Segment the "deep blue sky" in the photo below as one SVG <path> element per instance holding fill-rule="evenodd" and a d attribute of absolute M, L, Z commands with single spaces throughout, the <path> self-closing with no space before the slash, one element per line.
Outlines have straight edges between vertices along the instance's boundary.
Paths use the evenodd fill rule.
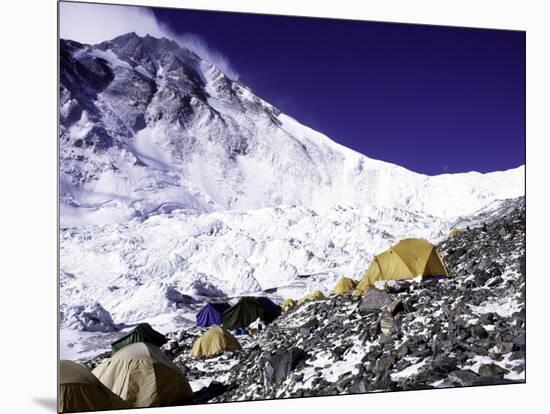
<path fill-rule="evenodd" d="M 481 171 L 485 172 L 516 167 L 524 163 L 525 32 L 398 24 L 169 9 L 153 9 L 157 18 L 178 33 L 190 32 L 201 36 L 209 45 L 225 55 L 240 75 L 240 80 L 261 96 L 301 122 L 324 133 L 334 140 L 368 156 L 398 164 L 415 171 L 431 175 L 447 172 Z"/>

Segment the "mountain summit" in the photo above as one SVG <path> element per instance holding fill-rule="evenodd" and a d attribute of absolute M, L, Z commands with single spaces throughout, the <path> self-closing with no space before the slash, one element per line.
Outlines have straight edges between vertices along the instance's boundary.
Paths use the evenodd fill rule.
<path fill-rule="evenodd" d="M 104 224 L 122 222 L 134 217 L 146 217 L 179 209 L 196 212 L 207 212 L 296 205 L 312 208 L 339 205 L 361 205 L 417 211 L 442 218 L 453 218 L 471 213 L 496 200 L 523 195 L 524 167 L 486 174 L 472 173 L 425 176 L 392 164 L 368 158 L 336 143 L 324 135 L 300 123 L 253 93 L 250 88 L 228 77 L 215 66 L 173 41 L 129 33 L 95 45 L 87 45 L 69 40 L 60 41 L 60 185 L 62 225 Z"/>

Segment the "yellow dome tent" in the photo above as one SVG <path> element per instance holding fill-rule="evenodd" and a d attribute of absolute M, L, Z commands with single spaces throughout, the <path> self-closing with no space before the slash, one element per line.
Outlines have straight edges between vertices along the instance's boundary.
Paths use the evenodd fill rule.
<path fill-rule="evenodd" d="M 227 331 L 219 326 L 214 326 L 207 331 L 199 338 L 194 343 L 191 351 L 191 355 L 197 357 L 214 355 L 225 350 L 237 350 L 242 348 L 236 338 Z"/>
<path fill-rule="evenodd" d="M 419 276 L 449 276 L 444 264 L 434 246 L 425 240 L 412 238 L 403 240 L 389 249 L 374 257 L 367 270 L 354 292 L 355 295 L 363 295 L 369 288 L 374 286 L 374 281 L 385 280 L 389 280 L 410 279 Z"/>
<path fill-rule="evenodd" d="M 452 238 L 456 237 L 457 236 L 464 231 L 462 230 L 464 229 L 457 228 L 453 228 L 449 233 L 449 237 Z"/>
<path fill-rule="evenodd" d="M 307 295 L 300 300 L 300 303 L 302 303 L 310 301 L 322 300 L 326 299 L 325 295 L 319 290 L 317 290 L 312 293 L 308 295 Z"/>
<path fill-rule="evenodd" d="M 354 280 L 347 277 L 343 277 L 338 280 L 333 290 L 333 293 L 337 295 L 342 294 L 350 293 L 355 289 L 357 285 L 357 281 Z"/>
<path fill-rule="evenodd" d="M 179 368 L 162 353 L 159 348 L 147 343 L 134 343 L 126 346 L 117 352 L 110 358 L 105 360 L 92 371 L 99 380 L 116 394 L 133 407 L 148 407 L 172 405 L 188 401 L 192 398 L 193 392 L 186 378 Z"/>
<path fill-rule="evenodd" d="M 59 364 L 59 412 L 65 413 L 70 412 L 96 411 L 131 408 L 128 404 L 110 390 L 98 380 L 86 366 L 67 360 L 61 360 Z"/>
<path fill-rule="evenodd" d="M 281 305 L 282 312 L 285 312 L 289 310 L 297 305 L 297 301 L 293 299 L 289 298 L 285 300 Z"/>

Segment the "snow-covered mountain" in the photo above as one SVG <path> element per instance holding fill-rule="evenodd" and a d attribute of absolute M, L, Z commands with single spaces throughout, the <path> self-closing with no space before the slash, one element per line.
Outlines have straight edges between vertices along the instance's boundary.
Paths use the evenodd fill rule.
<path fill-rule="evenodd" d="M 295 205 L 313 208 L 337 205 L 365 205 L 383 208 L 397 208 L 447 218 L 468 214 L 495 200 L 523 195 L 524 168 L 486 174 L 472 173 L 425 176 L 392 164 L 368 158 L 336 143 L 324 135 L 301 124 L 256 95 L 246 86 L 225 76 L 218 68 L 173 41 L 130 33 L 96 45 L 86 45 L 68 40 L 61 40 L 60 140 L 61 204 L 61 225 L 105 224 L 181 209 L 197 212 L 207 212 Z"/>
<path fill-rule="evenodd" d="M 107 347 L 115 332 L 124 324 L 148 321 L 162 332 L 191 324 L 196 310 L 189 304 L 216 296 L 233 297 L 245 294 L 266 294 L 276 299 L 298 297 L 318 287 L 327 294 L 338 276 L 359 277 L 373 256 L 403 237 L 424 237 L 434 242 L 443 238 L 457 222 L 471 226 L 502 208 L 503 200 L 524 195 L 524 168 L 486 174 L 472 173 L 425 176 L 386 162 L 374 160 L 342 146 L 284 114 L 237 81 L 231 80 L 213 65 L 173 41 L 129 34 L 93 46 L 62 39 L 60 46 L 60 170 L 61 222 L 60 247 L 60 304 L 62 332 L 62 356 L 78 359 Z"/>

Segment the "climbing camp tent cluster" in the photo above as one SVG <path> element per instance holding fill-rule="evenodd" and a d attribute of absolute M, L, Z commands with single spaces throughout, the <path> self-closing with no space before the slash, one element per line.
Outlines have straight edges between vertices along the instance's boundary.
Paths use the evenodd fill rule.
<path fill-rule="evenodd" d="M 184 403 L 192 398 L 193 392 L 186 378 L 176 365 L 171 361 L 155 346 L 141 342 L 128 345 L 123 348 L 97 366 L 92 372 L 103 384 L 133 407 L 146 407 L 165 406 Z"/>
<path fill-rule="evenodd" d="M 219 326 L 213 326 L 194 342 L 191 352 L 191 355 L 196 357 L 211 356 L 224 351 L 242 349 L 237 339 L 226 330 Z"/>
<path fill-rule="evenodd" d="M 60 361 L 59 412 L 71 412 L 176 405 L 193 401 L 193 392 L 184 374 L 159 348 L 168 341 L 166 337 L 152 328 L 148 323 L 138 325 L 129 333 L 112 343 L 113 355 L 102 362 L 92 371 L 83 365 L 68 361 Z M 239 350 L 242 346 L 228 330 L 241 330 L 256 325 L 258 330 L 271 322 L 281 314 L 281 307 L 265 297 L 243 297 L 231 307 L 226 303 L 208 303 L 196 316 L 197 326 L 209 329 L 193 342 L 191 355 L 195 357 L 213 356 L 225 351 Z M 385 281 L 414 278 L 420 276 L 437 278 L 449 276 L 447 270 L 435 247 L 425 240 L 417 239 L 405 239 L 374 257 L 362 279 L 358 282 L 347 277 L 340 278 L 331 292 L 336 295 L 352 293 L 356 295 L 364 294 L 378 281 Z M 288 299 L 283 302 L 282 311 L 286 312 L 299 303 L 326 299 L 322 291 L 317 290 L 299 300 Z"/>
<path fill-rule="evenodd" d="M 142 342 L 149 343 L 159 347 L 165 344 L 167 341 L 166 337 L 152 328 L 148 323 L 140 323 L 129 333 L 111 344 L 113 354 L 114 353 L 128 345 L 135 343 Z"/>
<path fill-rule="evenodd" d="M 416 278 L 418 276 L 448 276 L 447 270 L 441 258 L 437 252 L 434 246 L 425 240 L 419 239 L 405 239 L 383 252 L 373 258 L 366 272 L 354 291 L 355 295 L 363 295 L 369 288 L 373 287 L 376 281 L 383 281 Z"/>

